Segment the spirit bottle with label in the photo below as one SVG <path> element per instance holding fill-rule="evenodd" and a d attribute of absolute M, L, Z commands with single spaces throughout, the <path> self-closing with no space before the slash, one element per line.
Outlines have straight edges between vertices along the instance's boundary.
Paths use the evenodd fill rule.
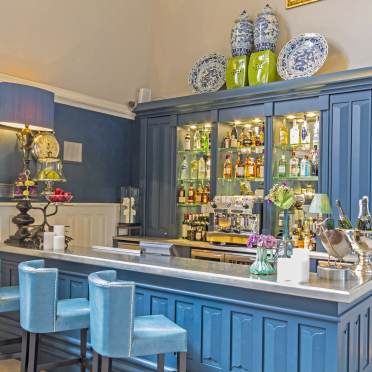
<path fill-rule="evenodd" d="M 180 203 L 182 204 L 186 202 L 186 194 L 184 186 L 182 181 L 181 181 L 178 191 L 178 203 Z"/>
<path fill-rule="evenodd" d="M 372 224 L 371 215 L 369 211 L 369 201 L 368 196 L 364 196 L 363 198 L 359 200 L 359 213 L 357 223 L 357 229 L 362 230 L 371 230 L 372 228 Z"/>
<path fill-rule="evenodd" d="M 230 148 L 231 146 L 231 139 L 229 133 L 230 132 L 226 132 L 226 135 L 223 141 L 222 147 L 225 148 Z"/>
<path fill-rule="evenodd" d="M 316 120 L 314 124 L 313 133 L 313 142 L 314 144 L 319 143 L 319 127 L 320 125 L 319 120 L 319 115 L 318 117 L 317 115 Z"/>
<path fill-rule="evenodd" d="M 318 146 L 316 145 L 314 145 L 313 149 L 311 152 L 311 158 L 312 168 L 311 172 L 313 176 L 318 176 L 319 170 L 319 155 Z"/>
<path fill-rule="evenodd" d="M 280 145 L 288 145 L 288 129 L 286 125 L 286 121 L 285 118 L 279 130 L 279 141 Z"/>
<path fill-rule="evenodd" d="M 307 121 L 307 118 L 305 117 L 304 121 L 301 128 L 301 143 L 304 144 L 310 144 L 311 140 L 310 136 L 310 132 Z"/>
<path fill-rule="evenodd" d="M 188 129 L 185 135 L 184 142 L 184 150 L 186 151 L 190 151 L 191 149 L 191 138 L 190 129 Z"/>
<path fill-rule="evenodd" d="M 303 177 L 307 177 L 311 175 L 311 164 L 309 160 L 307 155 L 306 154 L 302 160 L 301 159 L 300 166 L 300 176 Z"/>
<path fill-rule="evenodd" d="M 206 178 L 206 163 L 203 155 L 199 158 L 198 165 L 198 179 L 200 179 L 202 180 Z"/>
<path fill-rule="evenodd" d="M 287 161 L 284 154 L 282 156 L 278 163 L 278 177 L 286 177 L 287 175 Z"/>
<path fill-rule="evenodd" d="M 233 148 L 237 148 L 238 146 L 238 137 L 239 139 L 237 129 L 235 123 L 234 126 L 231 132 L 231 147 Z"/>
<path fill-rule="evenodd" d="M 235 173 L 236 178 L 244 178 L 244 165 L 243 158 L 242 154 L 239 153 L 237 158 L 236 165 L 236 175 Z"/>
<path fill-rule="evenodd" d="M 180 179 L 187 179 L 189 174 L 189 168 L 187 160 L 185 156 L 184 155 L 180 168 Z"/>
<path fill-rule="evenodd" d="M 292 152 L 292 156 L 289 163 L 290 175 L 292 177 L 298 177 L 300 173 L 299 159 L 296 156 L 295 152 Z"/>
<path fill-rule="evenodd" d="M 231 155 L 227 153 L 226 158 L 224 163 L 224 167 L 223 176 L 225 179 L 229 179 L 233 178 L 233 166 L 231 160 Z"/>
<path fill-rule="evenodd" d="M 192 204 L 194 203 L 195 191 L 193 184 L 191 183 L 189 186 L 188 190 L 187 199 L 188 203 Z"/>
<path fill-rule="evenodd" d="M 200 131 L 197 129 L 194 134 L 193 141 L 193 149 L 196 150 L 201 150 L 201 138 Z"/>
<path fill-rule="evenodd" d="M 292 145 L 296 145 L 300 143 L 300 133 L 297 121 L 295 120 L 294 119 L 292 128 L 290 130 L 290 144 Z"/>

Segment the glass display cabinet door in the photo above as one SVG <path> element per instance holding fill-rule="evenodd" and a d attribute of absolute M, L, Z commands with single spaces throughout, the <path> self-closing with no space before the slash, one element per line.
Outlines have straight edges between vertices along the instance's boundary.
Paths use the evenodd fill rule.
<path fill-rule="evenodd" d="M 313 216 L 309 215 L 308 210 L 313 197 L 318 190 L 320 168 L 320 113 L 316 112 L 306 113 L 302 112 L 284 116 L 280 116 L 274 117 L 273 126 L 273 162 L 272 166 L 273 184 L 284 182 L 294 189 L 296 194 L 297 200 L 296 206 L 291 211 L 290 218 L 291 236 L 296 246 L 303 247 L 305 238 L 309 236 L 313 237 L 313 229 L 314 223 Z M 281 225 L 282 217 L 277 210 L 274 220 L 274 232 L 278 235 Z"/>
<path fill-rule="evenodd" d="M 206 240 L 206 234 L 209 214 L 208 213 L 208 205 L 210 200 L 211 158 L 211 148 L 212 126 L 210 123 L 190 124 L 177 127 L 177 216 L 178 236 L 186 239 L 200 241 Z"/>
<path fill-rule="evenodd" d="M 244 120 L 224 122 L 220 122 L 218 128 L 218 141 L 217 170 L 217 187 L 216 192 L 217 196 L 254 195 L 263 196 L 264 190 L 264 171 L 265 161 L 264 156 L 265 134 L 265 123 L 264 118 L 248 118 Z"/>

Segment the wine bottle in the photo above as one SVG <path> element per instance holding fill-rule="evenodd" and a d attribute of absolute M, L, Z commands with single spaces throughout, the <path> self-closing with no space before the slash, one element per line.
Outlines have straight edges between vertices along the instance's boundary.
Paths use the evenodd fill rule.
<path fill-rule="evenodd" d="M 338 209 L 339 215 L 339 227 L 345 229 L 351 229 L 353 228 L 351 223 L 347 216 L 346 215 L 342 207 L 340 200 L 336 200 L 336 208 Z"/>
<path fill-rule="evenodd" d="M 371 217 L 369 210 L 369 205 L 368 207 L 369 200 L 367 196 L 364 196 L 363 198 L 359 200 L 359 213 L 357 223 L 357 229 L 362 230 L 372 230 Z"/>

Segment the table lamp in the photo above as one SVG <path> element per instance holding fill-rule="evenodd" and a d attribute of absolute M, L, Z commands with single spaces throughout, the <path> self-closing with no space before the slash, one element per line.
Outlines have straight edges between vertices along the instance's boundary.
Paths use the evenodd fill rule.
<path fill-rule="evenodd" d="M 29 174 L 30 154 L 35 132 L 53 131 L 54 125 L 54 93 L 35 87 L 12 83 L 4 82 L 0 82 L 0 127 L 4 129 L 15 131 L 17 136 L 20 148 L 23 153 L 23 170 L 25 174 Z M 20 246 L 28 246 L 30 233 L 28 226 L 34 223 L 34 218 L 27 213 L 32 207 L 29 197 L 27 196 L 18 201 L 16 207 L 20 213 L 11 220 L 17 225 L 18 229 L 15 234 L 5 241 L 8 244 Z"/>
<path fill-rule="evenodd" d="M 324 214 L 332 214 L 332 210 L 329 199 L 328 194 L 316 193 L 313 198 L 311 204 L 310 203 L 309 213 L 316 214 L 318 215 L 318 220 L 321 221 Z"/>

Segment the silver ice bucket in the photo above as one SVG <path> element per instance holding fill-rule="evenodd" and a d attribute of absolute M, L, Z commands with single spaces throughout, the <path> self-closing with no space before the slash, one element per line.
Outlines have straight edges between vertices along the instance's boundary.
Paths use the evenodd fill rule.
<path fill-rule="evenodd" d="M 351 244 L 352 248 L 357 254 L 359 257 L 359 262 L 354 271 L 366 274 L 372 274 L 372 266 L 370 261 L 370 257 L 372 253 L 372 231 L 350 230 L 344 230 L 347 237 Z"/>

